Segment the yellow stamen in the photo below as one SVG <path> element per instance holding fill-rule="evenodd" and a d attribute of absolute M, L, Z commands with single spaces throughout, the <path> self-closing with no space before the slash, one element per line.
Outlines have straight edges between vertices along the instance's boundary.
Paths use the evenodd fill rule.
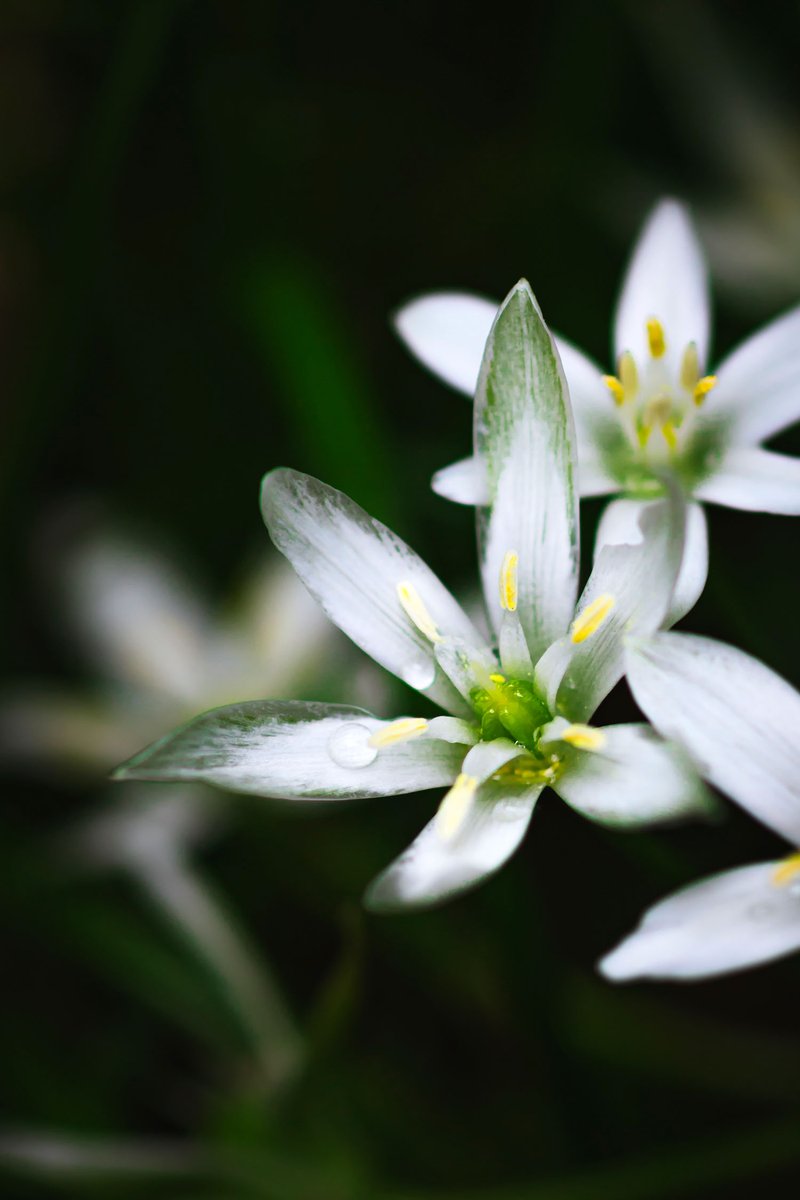
<path fill-rule="evenodd" d="M 572 643 L 580 644 L 594 634 L 607 618 L 616 603 L 615 597 L 607 593 L 603 593 L 597 597 L 576 617 L 572 625 L 571 634 Z"/>
<path fill-rule="evenodd" d="M 659 320 L 655 318 L 649 318 L 646 323 L 647 334 L 650 353 L 653 358 L 659 358 L 663 356 L 666 350 L 666 344 L 663 326 Z"/>
<path fill-rule="evenodd" d="M 509 550 L 504 557 L 500 573 L 500 605 L 506 611 L 512 612 L 516 610 L 518 598 L 517 573 L 519 558 L 517 551 Z"/>
<path fill-rule="evenodd" d="M 493 683 L 501 684 L 506 682 L 506 677 L 502 674 L 497 673 L 493 674 L 490 674 L 489 678 Z"/>
<path fill-rule="evenodd" d="M 397 583 L 397 594 L 401 605 L 406 614 L 420 632 L 432 642 L 440 642 L 442 638 L 436 625 L 429 613 L 413 584 L 407 581 Z"/>
<path fill-rule="evenodd" d="M 617 377 L 610 375 L 603 375 L 602 380 L 611 393 L 616 405 L 621 406 L 625 400 L 625 390 L 623 385 Z"/>
<path fill-rule="evenodd" d="M 671 419 L 666 421 L 662 425 L 662 434 L 670 450 L 675 451 L 677 444 L 677 434 L 674 422 Z"/>
<path fill-rule="evenodd" d="M 630 351 L 626 351 L 620 356 L 618 366 L 619 377 L 625 394 L 625 398 L 629 399 L 633 397 L 638 390 L 638 373 L 635 360 Z"/>
<path fill-rule="evenodd" d="M 800 851 L 786 858 L 777 866 L 772 875 L 772 883 L 776 886 L 784 886 L 791 882 L 796 876 L 800 875 Z"/>
<path fill-rule="evenodd" d="M 381 748 L 408 740 L 424 733 L 428 728 L 428 722 L 420 718 L 400 718 L 376 730 L 369 739 L 369 745 L 375 748 Z"/>
<path fill-rule="evenodd" d="M 589 751 L 598 751 L 605 745 L 606 735 L 600 730 L 585 724 L 576 723 L 571 725 L 561 733 L 560 738 L 577 749 Z"/>
<path fill-rule="evenodd" d="M 699 380 L 699 358 L 696 344 L 692 342 L 687 346 L 682 359 L 680 377 L 680 381 L 681 385 L 686 391 L 693 392 Z"/>
<path fill-rule="evenodd" d="M 435 820 L 437 832 L 443 840 L 450 840 L 457 834 L 463 823 L 473 799 L 478 786 L 478 780 L 468 774 L 460 773 L 440 804 Z"/>
<path fill-rule="evenodd" d="M 693 391 L 694 401 L 697 406 L 701 405 L 710 391 L 717 385 L 717 377 L 713 375 L 709 375 L 702 378 L 698 381 Z"/>

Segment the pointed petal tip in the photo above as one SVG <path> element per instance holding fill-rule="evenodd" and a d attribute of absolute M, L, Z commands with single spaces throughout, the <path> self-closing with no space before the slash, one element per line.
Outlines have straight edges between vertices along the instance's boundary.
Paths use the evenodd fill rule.
<path fill-rule="evenodd" d="M 263 475 L 261 482 L 261 490 L 263 494 L 267 487 L 286 479 L 291 476 L 299 476 L 302 474 L 292 468 L 281 466 L 272 468 Z"/>
<path fill-rule="evenodd" d="M 111 771 L 109 777 L 112 782 L 123 782 L 131 780 L 157 780 L 164 777 L 147 770 L 147 764 L 155 750 L 160 747 L 167 738 L 161 738 L 154 742 L 149 744 Z"/>
<path fill-rule="evenodd" d="M 517 297 L 521 297 L 530 302 L 537 313 L 541 316 L 541 310 L 532 288 L 529 282 L 525 277 L 521 277 L 513 287 L 512 287 L 502 303 L 500 311 L 504 310 L 511 301 Z"/>
<path fill-rule="evenodd" d="M 413 323 L 415 314 L 419 307 L 426 297 L 422 295 L 413 297 L 389 311 L 388 318 L 390 327 L 396 335 L 406 344 L 409 339 L 409 330 Z"/>
<path fill-rule="evenodd" d="M 636 974 L 626 964 L 625 943 L 622 943 L 600 959 L 596 964 L 596 969 L 607 981 L 615 983 L 630 983 L 636 978 Z"/>

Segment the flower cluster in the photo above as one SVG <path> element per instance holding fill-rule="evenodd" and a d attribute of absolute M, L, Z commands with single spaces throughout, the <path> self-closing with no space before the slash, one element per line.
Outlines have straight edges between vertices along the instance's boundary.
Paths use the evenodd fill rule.
<path fill-rule="evenodd" d="M 480 881 L 503 865 L 523 838 L 540 793 L 548 786 L 584 816 L 613 826 L 637 825 L 708 814 L 715 805 L 701 778 L 730 795 L 794 845 L 800 844 L 800 748 L 789 730 L 800 723 L 800 698 L 785 682 L 741 652 L 705 639 L 665 631 L 697 601 L 707 574 L 707 531 L 700 501 L 800 514 L 800 464 L 758 445 L 800 415 L 800 309 L 772 324 L 708 373 L 709 318 L 704 263 L 684 209 L 667 200 L 650 217 L 628 270 L 615 320 L 615 373 L 605 374 L 573 345 L 550 334 L 528 284 L 521 280 L 500 307 L 477 297 L 450 293 L 423 297 L 399 312 L 396 326 L 416 355 L 449 382 L 474 395 L 473 454 L 435 477 L 436 491 L 478 508 L 478 554 L 491 634 L 483 636 L 444 585 L 404 542 L 339 492 L 294 470 L 274 470 L 263 480 L 262 511 L 271 537 L 328 616 L 361 648 L 441 710 L 437 717 L 413 713 L 385 721 L 358 708 L 291 701 L 254 701 L 211 710 L 144 750 L 116 773 L 120 778 L 210 783 L 225 788 L 292 800 L 329 801 L 447 788 L 433 818 L 408 849 L 372 883 L 365 901 L 376 910 L 436 903 Z M 776 956 L 800 944 L 800 855 L 733 872 L 680 893 L 650 911 L 637 931 L 600 964 L 607 977 L 706 975 Z M 578 496 L 617 493 L 599 525 L 592 571 L 579 599 Z M 649 724 L 591 725 L 598 705 L 624 674 Z"/>

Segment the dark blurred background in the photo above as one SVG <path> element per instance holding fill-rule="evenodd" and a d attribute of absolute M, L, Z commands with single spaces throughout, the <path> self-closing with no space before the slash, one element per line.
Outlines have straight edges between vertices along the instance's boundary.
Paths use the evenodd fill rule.
<path fill-rule="evenodd" d="M 37 680 L 62 694 L 95 686 L 64 613 L 59 564 L 79 509 L 172 547 L 214 603 L 224 604 L 244 564 L 268 552 L 256 497 L 263 471 L 283 463 L 320 475 L 395 527 L 456 590 L 475 588 L 473 515 L 431 495 L 430 473 L 468 451 L 469 406 L 414 364 L 391 333 L 388 314 L 413 293 L 456 285 L 499 297 L 526 274 L 551 325 L 607 363 L 610 316 L 630 243 L 651 203 L 670 192 L 692 204 L 712 264 L 718 353 L 800 298 L 800 136 L 796 71 L 800 10 L 796 3 L 514 3 L 470 13 L 462 4 L 276 4 L 251 0 L 6 0 L 0 7 L 0 329 L 3 374 L 0 449 L 5 694 L 12 697 Z M 217 797 L 210 829 L 191 832 L 160 875 L 145 856 L 102 871 L 65 849 L 84 820 L 124 802 L 95 775 L 6 763 L 0 850 L 0 918 L 3 932 L 1 1194 L 319 1200 L 551 1200 L 745 1197 L 770 1183 L 793 1189 L 800 1163 L 800 959 L 698 986 L 606 985 L 593 964 L 655 898 L 703 873 L 785 853 L 774 837 L 734 810 L 722 826 L 625 835 L 589 826 L 548 793 L 520 852 L 492 882 L 435 913 L 377 918 L 358 906 L 365 884 L 412 839 L 436 803 L 431 794 L 302 814 L 252 799 Z M 685 627 L 738 643 L 798 683 L 797 538 L 791 519 L 710 510 L 712 564 L 709 588 Z M 409 706 L 400 683 L 363 677 L 362 657 L 338 645 L 298 694 L 344 699 L 370 692 L 383 716 Z M 602 715 L 629 720 L 635 710 L 622 687 Z M 582 508 L 587 552 L 600 507 Z M 800 452 L 797 430 L 775 444 Z"/>

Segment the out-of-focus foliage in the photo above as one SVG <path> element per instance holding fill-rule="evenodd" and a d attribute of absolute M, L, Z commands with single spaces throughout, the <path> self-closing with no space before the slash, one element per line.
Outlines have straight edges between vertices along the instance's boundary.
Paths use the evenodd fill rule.
<path fill-rule="evenodd" d="M 501 296 L 522 273 L 531 279 L 548 320 L 605 361 L 610 312 L 623 261 L 639 220 L 657 194 L 677 192 L 705 216 L 717 279 L 740 277 L 736 310 L 719 301 L 718 353 L 800 293 L 785 273 L 770 295 L 744 253 L 770 213 L 792 209 L 795 165 L 780 148 L 799 120 L 794 80 L 799 17 L 794 6 L 770 3 L 523 4 L 469 18 L 463 5 L 288 5 L 242 0 L 10 1 L 0 12 L 0 343 L 4 373 L 0 437 L 4 679 L 51 679 L 69 693 L 98 684 L 75 647 L 64 646 L 65 611 L 30 547 L 64 497 L 88 492 L 201 561 L 212 597 L 229 596 L 242 559 L 267 545 L 256 506 L 259 477 L 280 463 L 315 473 L 391 524 L 458 589 L 474 572 L 472 515 L 430 495 L 431 471 L 469 449 L 469 407 L 408 360 L 389 332 L 386 314 L 413 293 L 450 285 Z M 363 887 L 431 813 L 427 795 L 311 813 L 217 795 L 218 827 L 193 814 L 177 842 L 156 831 L 164 860 L 136 838 L 147 870 L 98 869 L 74 843 L 99 801 L 76 778 L 43 781 L 7 768 L 0 834 L 0 914 L 3 936 L 1 1191 L 11 1196 L 273 1197 L 277 1200 L 579 1200 L 583 1197 L 729 1199 L 796 1182 L 800 1152 L 799 961 L 685 990 L 647 985 L 615 990 L 593 975 L 593 962 L 654 898 L 705 873 L 777 853 L 771 836 L 733 810 L 720 828 L 612 836 L 544 799 L 522 852 L 482 890 L 432 914 L 373 919 L 358 908 Z M 789 519 L 711 510 L 711 583 L 686 627 L 740 644 L 797 683 L 800 643 L 793 605 L 795 527 Z M 242 951 L 262 1014 L 265 985 L 281 997 L 284 1047 L 296 1039 L 296 1066 L 278 1086 L 260 1067 L 258 1032 L 230 989 Z M 799 259 L 792 221 L 767 222 L 783 266 Z M 319 698 L 344 698 L 356 659 L 337 677 L 314 681 Z M 634 709 L 623 688 L 603 707 L 602 720 L 631 719 Z M 721 242 L 710 222 L 735 211 L 738 230 Z M 377 704 L 383 716 L 409 705 L 400 687 Z M 776 147 L 766 209 L 763 135 Z M 582 509 L 587 562 L 599 504 Z M 106 865 L 119 843 L 96 823 Z M 775 443 L 791 453 L 800 447 L 796 430 Z"/>

